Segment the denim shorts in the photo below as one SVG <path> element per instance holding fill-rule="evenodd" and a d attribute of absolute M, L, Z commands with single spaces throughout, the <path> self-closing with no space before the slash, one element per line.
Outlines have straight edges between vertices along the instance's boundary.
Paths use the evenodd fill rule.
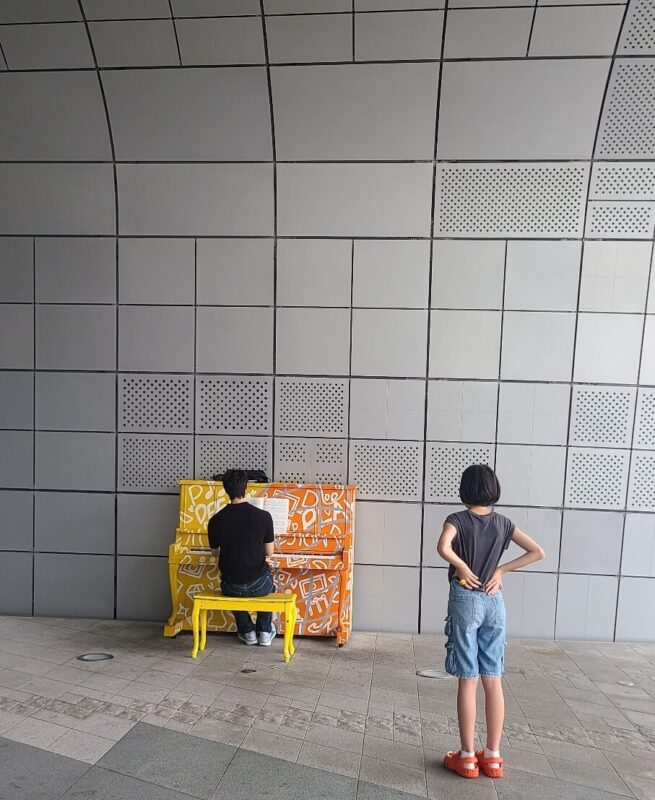
<path fill-rule="evenodd" d="M 451 583 L 445 629 L 447 639 L 445 668 L 448 673 L 458 678 L 470 679 L 482 676 L 499 677 L 503 674 L 504 668 L 506 613 L 503 597 L 500 591 L 490 596 L 481 591 L 475 591 L 462 587 L 455 578 Z"/>

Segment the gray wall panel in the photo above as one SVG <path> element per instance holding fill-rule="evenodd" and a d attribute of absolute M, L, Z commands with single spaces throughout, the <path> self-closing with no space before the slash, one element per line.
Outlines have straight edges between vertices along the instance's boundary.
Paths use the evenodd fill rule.
<path fill-rule="evenodd" d="M 35 546 L 38 551 L 46 552 L 111 554 L 114 550 L 115 514 L 115 497 L 110 494 L 77 493 L 69 492 L 37 492 L 35 506 Z"/>
<path fill-rule="evenodd" d="M 115 436 L 108 433 L 65 433 L 40 431 L 36 433 L 35 452 L 36 486 L 41 489 L 51 489 L 101 491 L 111 491 L 115 489 Z"/>
<path fill-rule="evenodd" d="M 25 551 L 31 551 L 33 546 L 33 492 L 21 491 L 1 490 L 0 497 L 4 510 L 0 524 L 0 550 Z"/>
<path fill-rule="evenodd" d="M 28 615 L 32 614 L 32 566 L 33 558 L 31 553 L 3 553 L 0 563 L 0 606 L 3 610 L 3 614 Z"/>
<path fill-rule="evenodd" d="M 113 616 L 114 588 L 114 570 L 113 557 L 98 555 L 81 555 L 36 553 L 35 558 L 34 587 L 34 614 L 46 616 L 70 616 L 96 618 L 106 618 Z M 66 591 L 61 590 L 65 585 Z"/>

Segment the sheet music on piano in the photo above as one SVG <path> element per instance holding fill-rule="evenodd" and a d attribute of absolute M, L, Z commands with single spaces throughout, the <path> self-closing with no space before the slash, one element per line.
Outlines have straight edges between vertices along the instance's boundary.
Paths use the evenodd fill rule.
<path fill-rule="evenodd" d="M 247 499 L 251 504 L 270 513 L 273 519 L 274 534 L 282 534 L 287 533 L 289 522 L 289 498 L 252 497 Z"/>

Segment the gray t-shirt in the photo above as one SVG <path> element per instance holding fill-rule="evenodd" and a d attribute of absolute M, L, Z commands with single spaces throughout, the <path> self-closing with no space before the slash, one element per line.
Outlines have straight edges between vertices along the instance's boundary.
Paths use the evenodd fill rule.
<path fill-rule="evenodd" d="M 447 516 L 446 522 L 451 524 L 458 530 L 451 546 L 456 555 L 460 557 L 480 580 L 483 586 L 490 579 L 497 567 L 503 553 L 508 547 L 515 529 L 514 523 L 506 517 L 493 511 L 486 515 L 478 515 L 467 509 Z M 454 576 L 455 569 L 451 564 L 448 574 L 451 581 Z"/>

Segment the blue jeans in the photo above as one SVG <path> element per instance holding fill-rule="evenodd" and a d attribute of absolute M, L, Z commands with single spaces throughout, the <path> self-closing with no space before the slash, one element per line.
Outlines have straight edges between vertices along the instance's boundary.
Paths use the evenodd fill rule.
<path fill-rule="evenodd" d="M 221 591 L 225 596 L 238 597 L 254 597 L 263 596 L 273 592 L 275 588 L 271 574 L 267 571 L 264 575 L 251 582 L 243 584 L 232 584 L 221 581 Z M 250 614 L 246 611 L 233 611 L 238 632 L 242 635 L 255 631 L 267 633 L 271 631 L 272 625 L 272 612 L 257 612 L 256 625 L 253 624 Z"/>
<path fill-rule="evenodd" d="M 506 614 L 503 597 L 500 591 L 493 595 L 464 588 L 454 579 L 451 583 L 445 631 L 447 637 L 445 670 L 456 677 L 468 679 L 481 676 L 500 677 L 503 673 L 504 665 Z"/>

